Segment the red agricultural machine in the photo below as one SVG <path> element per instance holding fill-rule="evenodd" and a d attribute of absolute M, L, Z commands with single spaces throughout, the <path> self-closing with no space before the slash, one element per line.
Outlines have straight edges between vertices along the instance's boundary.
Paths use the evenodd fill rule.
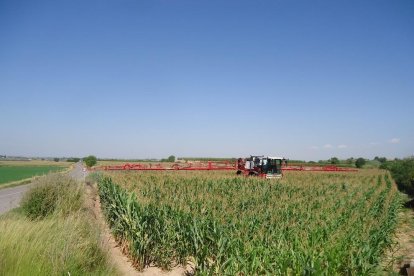
<path fill-rule="evenodd" d="M 286 169 L 286 159 L 281 157 L 275 157 L 255 156 L 251 156 L 245 159 L 239 158 L 237 161 L 237 175 L 243 174 L 246 176 L 259 176 L 267 178 L 282 178 L 282 168 L 285 167 Z"/>
<path fill-rule="evenodd" d="M 121 165 L 111 165 L 94 167 L 93 170 L 118 171 L 205 171 L 234 170 L 238 175 L 253 176 L 257 176 L 267 178 L 281 178 L 284 171 L 309 171 L 332 172 L 353 172 L 357 171 L 356 169 L 333 166 L 308 166 L 298 165 L 288 166 L 288 160 L 282 157 L 251 156 L 247 158 L 239 158 L 236 162 L 224 161 L 210 161 L 204 162 L 198 161 L 176 162 L 169 166 L 162 163 L 155 164 L 151 163 L 144 164 L 140 163 L 128 163 Z"/>
<path fill-rule="evenodd" d="M 356 169 L 339 167 L 331 165 L 327 166 L 318 166 L 288 165 L 288 160 L 283 157 L 276 157 L 254 156 L 250 156 L 249 158 L 243 159 L 239 158 L 237 162 L 237 174 L 243 174 L 247 176 L 259 176 L 267 178 L 281 178 L 284 171 L 304 171 L 313 172 L 317 171 L 322 172 L 354 172 L 359 171 Z"/>
<path fill-rule="evenodd" d="M 235 166 L 233 162 L 227 161 L 217 161 L 215 162 L 211 161 L 203 162 L 195 161 L 190 162 L 180 163 L 175 163 L 170 166 L 159 163 L 155 164 L 151 163 L 146 164 L 136 163 L 131 164 L 127 163 L 122 165 L 111 165 L 94 167 L 93 170 L 115 170 L 124 171 L 128 170 L 137 171 L 171 171 L 175 170 L 188 171 L 197 171 L 220 170 L 235 170 Z"/>

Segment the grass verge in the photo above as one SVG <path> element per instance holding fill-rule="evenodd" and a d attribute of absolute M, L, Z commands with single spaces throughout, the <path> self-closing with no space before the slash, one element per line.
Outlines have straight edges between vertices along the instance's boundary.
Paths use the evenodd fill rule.
<path fill-rule="evenodd" d="M 98 229 L 90 223 L 90 215 L 84 207 L 83 186 L 65 175 L 56 175 L 49 175 L 38 179 L 31 190 L 26 195 L 22 202 L 22 207 L 14 210 L 0 217 L 0 275 L 116 275 L 116 271 L 109 264 L 107 255 L 102 249 L 102 243 Z"/>

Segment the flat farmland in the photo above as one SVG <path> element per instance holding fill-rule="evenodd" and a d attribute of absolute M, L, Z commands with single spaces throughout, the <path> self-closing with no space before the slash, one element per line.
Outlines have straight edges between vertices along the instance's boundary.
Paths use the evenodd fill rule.
<path fill-rule="evenodd" d="M 109 160 L 98 160 L 96 165 L 94 166 L 116 166 L 128 164 L 146 164 L 144 165 L 153 164 L 159 164 L 166 165 L 164 166 L 175 164 L 172 162 L 164 162 L 146 161 L 125 161 L 113 160 L 115 161 Z"/>
<path fill-rule="evenodd" d="M 29 178 L 40 175 L 46 174 L 50 172 L 54 172 L 61 171 L 70 166 L 70 163 L 60 162 L 38 161 L 0 161 L 0 185 L 7 183 L 21 180 Z"/>
<path fill-rule="evenodd" d="M 256 178 L 236 177 L 233 172 L 106 172 L 97 176 L 103 210 L 116 238 L 129 249 L 129 253 L 138 268 L 154 265 L 168 269 L 178 264 L 185 265 L 189 263 L 194 267 L 196 273 L 226 275 L 252 275 L 260 274 L 283 275 L 313 274 L 322 275 L 348 274 L 353 275 L 376 273 L 385 250 L 391 245 L 401 204 L 401 198 L 390 175 L 386 171 L 374 170 L 362 170 L 355 173 L 325 173 L 287 172 L 282 180 L 269 180 Z"/>

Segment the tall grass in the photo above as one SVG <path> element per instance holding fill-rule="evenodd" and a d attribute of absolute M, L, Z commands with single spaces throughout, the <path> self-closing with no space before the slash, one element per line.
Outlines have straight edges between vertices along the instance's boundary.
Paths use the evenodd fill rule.
<path fill-rule="evenodd" d="M 83 188 L 74 180 L 67 176 L 63 175 L 53 174 L 35 181 L 32 189 L 26 193 L 22 200 L 21 205 L 24 212 L 27 217 L 33 219 L 41 219 L 52 214 L 64 216 L 77 212 L 82 208 L 84 200 L 83 196 L 84 194 Z"/>
<path fill-rule="evenodd" d="M 0 217 L 0 275 L 116 275 L 116 271 L 109 265 L 107 254 L 103 251 L 98 228 L 91 223 L 91 215 L 85 210 L 82 186 L 68 177 L 61 175 L 49 175 L 38 180 L 34 188 L 28 192 L 23 201 L 23 207 Z"/>

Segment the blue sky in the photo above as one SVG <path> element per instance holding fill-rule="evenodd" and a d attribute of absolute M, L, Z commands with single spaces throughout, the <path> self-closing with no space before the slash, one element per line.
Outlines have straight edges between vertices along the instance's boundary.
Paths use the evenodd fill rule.
<path fill-rule="evenodd" d="M 414 154 L 414 2 L 410 0 L 382 1 L 132 1 L 0 1 L 0 154 L 39 156 L 81 156 L 92 153 L 100 157 L 132 158 L 163 157 L 170 155 L 185 156 L 237 157 L 252 154 L 282 155 L 292 159 L 318 160 L 333 157 L 402 157 Z"/>

